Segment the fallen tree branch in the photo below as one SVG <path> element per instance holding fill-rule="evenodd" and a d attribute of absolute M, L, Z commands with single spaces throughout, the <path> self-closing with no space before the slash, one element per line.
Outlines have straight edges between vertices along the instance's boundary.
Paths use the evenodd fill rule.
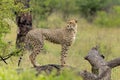
<path fill-rule="evenodd" d="M 1 60 L 6 64 L 8 63 L 2 58 L 4 57 L 0 56 Z"/>
<path fill-rule="evenodd" d="M 7 64 L 6 60 L 15 55 L 21 52 L 22 50 L 21 48 L 20 50 L 14 51 L 9 54 L 4 56 L 0 56 L 0 61 L 2 61 Z"/>
<path fill-rule="evenodd" d="M 114 59 L 110 61 L 107 62 L 107 64 L 110 68 L 114 68 L 115 67 L 120 66 L 120 58 L 115 58 L 117 59 Z"/>
<path fill-rule="evenodd" d="M 111 70 L 109 66 L 108 67 L 107 63 L 103 58 L 103 56 L 102 58 L 96 47 L 95 47 L 91 49 L 88 54 L 85 58 L 88 62 L 89 60 L 90 65 L 91 63 L 92 69 L 93 70 L 98 70 L 93 72 L 99 72 L 97 73 L 92 73 L 98 76 L 97 77 L 96 80 L 110 80 L 111 76 Z"/>
<path fill-rule="evenodd" d="M 80 75 L 83 79 L 84 80 L 96 80 L 97 78 L 97 76 L 96 75 L 89 72 L 85 70 L 80 72 L 79 73 L 79 77 Z"/>
<path fill-rule="evenodd" d="M 67 65 L 63 67 L 62 65 L 54 64 L 48 64 L 46 65 L 34 67 L 38 73 L 36 74 L 38 75 L 43 72 L 47 73 L 48 74 L 49 74 L 54 70 L 58 71 L 57 72 L 58 75 L 60 71 L 66 69 L 66 68 L 71 70 L 75 70 L 73 71 L 78 70 L 76 68 L 69 66 L 67 66 Z"/>
<path fill-rule="evenodd" d="M 49 64 L 45 65 L 36 67 L 33 68 L 37 71 L 36 76 L 37 76 L 43 72 L 44 72 L 49 75 L 50 73 L 51 75 L 51 72 L 56 70 L 56 75 L 59 75 L 62 70 L 68 69 L 75 72 L 75 75 L 77 75 L 83 78 L 83 80 L 96 80 L 97 76 L 96 75 L 86 71 L 87 70 L 82 71 L 78 71 L 78 69 L 70 66 L 64 66 L 64 67 L 60 65 L 56 64 Z M 18 68 L 18 73 L 20 73 L 19 69 Z M 23 70 L 22 69 L 22 71 L 23 71 Z"/>

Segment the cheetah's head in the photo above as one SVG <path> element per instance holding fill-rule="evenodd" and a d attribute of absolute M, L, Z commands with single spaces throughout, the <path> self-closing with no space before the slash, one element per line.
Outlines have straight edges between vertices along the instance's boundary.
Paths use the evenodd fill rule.
<path fill-rule="evenodd" d="M 76 30 L 77 28 L 77 20 L 73 19 L 74 20 L 69 20 L 67 25 L 67 29 L 70 30 Z"/>

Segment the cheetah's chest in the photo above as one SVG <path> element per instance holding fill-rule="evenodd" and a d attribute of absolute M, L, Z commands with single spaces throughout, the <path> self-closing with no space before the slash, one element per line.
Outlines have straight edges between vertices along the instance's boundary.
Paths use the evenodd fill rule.
<path fill-rule="evenodd" d="M 75 42 L 76 37 L 75 33 L 68 33 L 70 34 L 66 36 L 66 42 L 71 45 L 72 44 Z"/>
<path fill-rule="evenodd" d="M 72 43 L 74 43 L 76 38 L 76 37 L 75 33 L 72 38 Z"/>

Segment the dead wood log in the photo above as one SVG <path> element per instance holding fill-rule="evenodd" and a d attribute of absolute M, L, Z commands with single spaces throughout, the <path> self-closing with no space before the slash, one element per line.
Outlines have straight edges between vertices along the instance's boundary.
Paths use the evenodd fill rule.
<path fill-rule="evenodd" d="M 74 71 L 78 69 L 75 68 L 70 66 L 67 66 L 67 65 L 63 67 L 62 65 L 54 64 L 48 64 L 46 65 L 34 67 L 36 69 L 37 73 L 36 75 L 38 75 L 43 72 L 47 73 L 49 75 L 52 71 L 56 70 L 56 73 L 57 75 L 61 73 L 59 72 L 66 69 L 69 69 L 73 71 L 74 69 Z"/>
<path fill-rule="evenodd" d="M 53 64 L 49 64 L 47 65 L 39 66 L 35 67 L 35 68 L 37 72 L 36 76 L 37 75 L 38 75 L 43 72 L 47 73 L 48 75 L 54 70 L 56 70 L 57 73 L 55 74 L 59 74 L 60 71 L 62 67 L 61 65 Z"/>
<path fill-rule="evenodd" d="M 110 68 L 114 68 L 115 67 L 120 66 L 120 58 L 115 58 L 117 59 L 114 59 L 110 61 L 107 62 L 107 64 Z"/>
<path fill-rule="evenodd" d="M 97 71 L 94 71 L 93 74 L 97 75 L 97 76 L 96 80 L 110 80 L 111 78 L 111 70 L 109 66 L 108 67 L 107 63 L 103 58 L 103 56 L 102 58 L 97 49 L 98 48 L 92 48 L 89 52 L 87 56 L 86 55 L 85 59 L 88 60 L 91 65 L 93 70 L 97 70 L 98 73 L 94 73 L 95 72 Z"/>
<path fill-rule="evenodd" d="M 89 72 L 85 70 L 80 72 L 79 73 L 79 77 L 80 75 L 83 79 L 84 80 L 96 80 L 97 78 L 97 76 L 96 75 Z"/>

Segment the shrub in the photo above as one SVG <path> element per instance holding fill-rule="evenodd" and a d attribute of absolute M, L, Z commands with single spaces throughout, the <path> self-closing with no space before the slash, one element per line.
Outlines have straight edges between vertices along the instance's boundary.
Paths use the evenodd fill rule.
<path fill-rule="evenodd" d="M 108 13 L 104 11 L 100 11 L 98 12 L 96 17 L 94 21 L 94 23 L 105 27 L 119 27 L 120 25 L 120 15 L 119 17 L 120 13 L 120 6 L 114 6 L 111 12 L 112 13 Z"/>
<path fill-rule="evenodd" d="M 95 13 L 105 7 L 105 5 L 106 1 L 104 0 L 78 0 L 77 2 L 79 6 L 79 9 L 84 16 L 94 15 Z"/>
<path fill-rule="evenodd" d="M 13 10 L 13 1 L 9 0 L 0 0 L 0 55 L 1 53 L 5 48 L 7 45 L 7 44 L 3 39 L 4 35 L 9 32 L 10 32 L 10 26 L 7 22 L 6 20 L 9 18 L 10 18 L 12 19 L 13 15 L 12 8 Z M 9 6 L 10 5 L 12 6 Z"/>

